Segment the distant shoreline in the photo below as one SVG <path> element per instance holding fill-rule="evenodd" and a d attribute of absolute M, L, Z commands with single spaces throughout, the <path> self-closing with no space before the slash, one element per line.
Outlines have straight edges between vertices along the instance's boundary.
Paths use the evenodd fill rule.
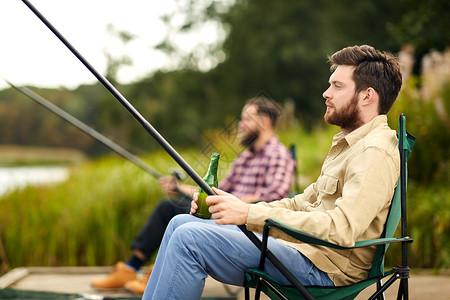
<path fill-rule="evenodd" d="M 0 145 L 0 166 L 16 166 L 52 165 L 72 165 L 81 163 L 86 159 L 86 155 L 82 151 L 71 148 L 60 148 L 32 146 L 10 145 Z"/>

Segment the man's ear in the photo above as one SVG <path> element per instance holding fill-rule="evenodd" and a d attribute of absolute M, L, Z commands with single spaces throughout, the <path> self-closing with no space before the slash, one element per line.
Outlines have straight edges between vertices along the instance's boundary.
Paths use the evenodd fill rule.
<path fill-rule="evenodd" d="M 364 96 L 362 101 L 362 105 L 364 106 L 373 104 L 374 102 L 378 102 L 378 94 L 372 87 L 368 87 L 363 93 Z"/>
<path fill-rule="evenodd" d="M 266 115 L 262 115 L 261 119 L 263 123 L 265 128 L 269 128 L 272 127 L 271 121 L 270 117 Z"/>

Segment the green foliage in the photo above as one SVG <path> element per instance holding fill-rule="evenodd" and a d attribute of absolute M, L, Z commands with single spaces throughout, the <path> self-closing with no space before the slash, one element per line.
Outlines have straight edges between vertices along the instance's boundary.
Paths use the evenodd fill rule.
<path fill-rule="evenodd" d="M 392 45 L 387 34 L 386 24 L 393 21 L 399 12 L 398 4 L 392 1 L 364 1 L 360 2 L 340 1 L 238 1 L 226 12 L 219 15 L 219 19 L 229 31 L 221 50 L 225 53 L 225 61 L 210 72 L 218 91 L 217 96 L 238 104 L 240 99 L 252 97 L 263 90 L 279 103 L 287 99 L 292 99 L 296 102 L 297 112 L 303 125 L 317 122 L 322 116 L 322 93 L 326 88 L 329 75 L 329 67 L 326 62 L 326 57 L 345 46 L 357 44 L 370 44 L 382 49 L 398 50 L 400 45 Z M 351 14 L 347 8 L 351 5 L 352 9 Z"/>
<path fill-rule="evenodd" d="M 420 58 L 432 49 L 443 51 L 450 45 L 450 34 L 445 34 L 450 26 L 450 2 L 447 0 L 430 0 L 426 1 L 416 0 L 403 0 L 398 1 L 404 9 L 402 13 L 395 22 L 388 24 L 388 30 L 393 39 L 400 44 L 408 44 L 413 46 L 416 50 L 416 56 L 418 62 L 420 62 Z M 418 63 L 415 68 L 415 74 L 419 73 L 420 67 Z"/>
<path fill-rule="evenodd" d="M 94 146 L 98 146 L 94 140 L 90 137 L 48 110 L 27 97 L 12 89 L 7 89 L 0 92 L 0 144 L 32 145 L 73 148 L 87 150 Z M 86 113 L 86 107 L 80 100 L 80 96 L 73 92 L 65 89 L 56 90 L 44 89 L 32 89 L 44 98 L 51 99 L 51 102 L 67 110 L 77 118 Z"/>
<path fill-rule="evenodd" d="M 197 145 L 204 129 L 216 127 L 223 121 L 223 115 L 219 119 L 216 114 L 223 113 L 226 108 L 224 103 L 220 104 L 208 98 L 209 86 L 208 78 L 203 73 L 187 70 L 182 71 L 166 72 L 157 72 L 150 78 L 148 78 L 130 88 L 129 94 L 135 106 L 168 141 L 178 146 Z M 156 144 L 152 140 L 148 139 L 148 134 L 141 128 L 134 127 L 130 132 L 131 136 L 134 141 L 138 141 L 147 149 L 155 149 Z"/>
<path fill-rule="evenodd" d="M 424 189 L 416 187 L 411 188 L 408 206 L 409 228 L 409 234 L 414 238 L 415 242 L 411 244 L 410 260 L 420 267 L 427 267 L 439 269 L 444 269 L 450 267 L 450 254 L 448 250 L 450 246 L 450 237 L 448 233 L 450 232 L 450 192 L 448 186 L 435 184 Z"/>
<path fill-rule="evenodd" d="M 408 254 L 409 266 L 413 268 L 420 268 L 447 269 L 450 267 L 450 254 L 448 250 L 450 246 L 450 238 L 448 233 L 450 232 L 450 190 L 448 185 L 439 184 L 435 184 L 425 187 L 410 183 L 408 187 L 407 199 L 408 227 L 408 235 L 412 237 L 414 242 L 408 245 Z M 401 263 L 401 244 L 394 244 L 388 252 L 386 259 L 386 266 L 395 266 Z M 397 236 L 401 235 L 399 226 Z"/>
<path fill-rule="evenodd" d="M 431 69 L 424 69 L 421 77 L 412 76 L 404 85 L 400 94 L 390 113 L 391 128 L 398 128 L 397 117 L 402 112 L 406 117 L 406 127 L 409 132 L 416 137 L 416 143 L 408 162 L 409 180 L 407 196 L 408 220 L 408 233 L 415 241 L 409 245 L 410 252 L 409 259 L 410 265 L 414 268 L 427 268 L 444 269 L 450 266 L 450 258 L 448 250 L 450 246 L 449 231 L 450 233 L 450 191 L 449 187 L 450 177 L 450 136 L 449 132 L 450 98 L 449 77 L 445 75 L 448 70 L 448 60 L 442 60 Z M 396 257 L 389 256 L 386 262 L 390 266 L 400 263 L 400 245 L 393 245 L 394 250 L 389 253 L 399 253 Z M 433 53 L 434 60 L 450 55 L 448 51 L 442 55 Z"/>
<path fill-rule="evenodd" d="M 5 146 L 0 145 L 0 166 L 12 166 L 43 165 L 47 166 L 54 165 L 74 165 L 80 163 L 86 159 L 85 155 L 81 152 L 73 149 L 55 148 L 29 147 L 22 147 L 9 145 Z"/>
<path fill-rule="evenodd" d="M 444 85 L 440 92 L 439 97 L 434 100 L 425 100 L 417 88 L 417 79 L 413 78 L 403 89 L 396 103 L 390 113 L 390 116 L 398 115 L 403 112 L 406 117 L 407 130 L 416 137 L 417 141 L 410 159 L 409 178 L 419 184 L 424 185 L 434 183 L 448 184 L 450 177 L 450 146 L 449 121 L 448 116 L 450 116 L 450 89 L 448 85 Z M 436 99 L 441 99 L 443 107 L 437 106 Z M 398 128 L 397 123 L 391 122 L 391 128 Z M 397 120 L 391 116 L 390 121 Z"/>

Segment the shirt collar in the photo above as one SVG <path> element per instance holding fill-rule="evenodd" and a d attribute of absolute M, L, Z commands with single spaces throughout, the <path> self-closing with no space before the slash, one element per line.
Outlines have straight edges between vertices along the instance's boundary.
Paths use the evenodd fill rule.
<path fill-rule="evenodd" d="M 385 115 L 378 115 L 369 122 L 358 128 L 345 136 L 343 132 L 340 132 L 333 137 L 333 144 L 337 144 L 340 140 L 345 139 L 345 140 L 349 146 L 351 146 L 361 139 L 365 137 L 369 132 L 373 130 L 373 128 L 379 127 L 383 125 L 387 124 L 387 116 Z"/>
<path fill-rule="evenodd" d="M 273 135 L 259 151 L 255 152 L 253 148 L 249 148 L 248 150 L 251 154 L 256 155 L 260 153 L 263 153 L 268 147 L 269 146 L 277 143 L 278 141 L 278 137 L 275 135 Z"/>

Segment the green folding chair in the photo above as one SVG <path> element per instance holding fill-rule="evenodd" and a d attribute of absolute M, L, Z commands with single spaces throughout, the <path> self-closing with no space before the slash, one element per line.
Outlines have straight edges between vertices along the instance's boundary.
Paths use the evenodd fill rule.
<path fill-rule="evenodd" d="M 343 247 L 329 242 L 283 224 L 273 219 L 267 219 L 263 232 L 260 262 L 258 269 L 250 269 L 245 271 L 245 298 L 250 299 L 249 288 L 255 288 L 255 299 L 259 299 L 261 291 L 273 299 L 354 299 L 364 288 L 376 283 L 376 292 L 368 299 L 384 299 L 383 292 L 399 278 L 400 282 L 397 299 L 408 299 L 408 287 L 409 269 L 407 259 L 407 244 L 413 241 L 407 234 L 406 211 L 407 165 L 407 160 L 412 150 L 415 140 L 413 136 L 406 132 L 405 125 L 405 118 L 402 113 L 399 117 L 399 146 L 401 162 L 401 171 L 399 181 L 395 191 L 383 233 L 379 239 L 359 241 L 352 247 Z M 367 279 L 347 286 L 332 287 L 312 286 L 304 286 L 282 265 L 277 267 L 286 277 L 293 284 L 286 286 L 280 284 L 264 272 L 264 263 L 268 253 L 267 244 L 269 230 L 274 227 L 303 242 L 338 249 L 352 249 L 373 246 L 377 246 L 372 266 Z M 388 246 L 393 243 L 402 243 L 402 264 L 387 271 L 384 270 L 384 259 Z M 401 218 L 401 236 L 393 238 L 400 220 Z M 388 275 L 392 276 L 383 284 L 382 279 Z"/>

